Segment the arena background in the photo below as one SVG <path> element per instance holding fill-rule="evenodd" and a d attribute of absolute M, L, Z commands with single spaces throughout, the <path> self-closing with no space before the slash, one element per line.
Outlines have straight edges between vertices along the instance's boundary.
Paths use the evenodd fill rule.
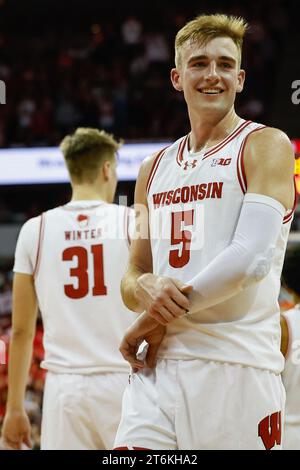
<path fill-rule="evenodd" d="M 35 154 L 43 153 L 43 148 L 51 147 L 53 152 L 64 135 L 79 126 L 101 127 L 130 143 L 159 143 L 174 140 L 188 131 L 186 109 L 182 96 L 172 89 L 169 78 L 169 71 L 173 64 L 173 44 L 176 31 L 188 20 L 201 13 L 225 12 L 243 16 L 250 22 L 251 28 L 245 40 L 243 65 L 247 73 L 245 91 L 238 97 L 237 111 L 243 118 L 250 119 L 283 129 L 294 142 L 296 159 L 295 172 L 300 173 L 300 116 L 300 91 L 300 71 L 299 52 L 300 44 L 299 21 L 296 9 L 298 2 L 277 0 L 244 2 L 230 1 L 181 1 L 144 3 L 139 1 L 107 2 L 88 0 L 59 1 L 53 0 L 0 0 L 0 77 L 6 88 L 6 103 L 0 105 L 0 338 L 8 344 L 10 334 L 13 251 L 20 226 L 29 218 L 68 200 L 70 193 L 69 183 L 33 184 L 8 184 L 5 180 L 6 164 L 12 167 L 15 176 L 23 175 L 23 168 L 18 157 L 24 148 Z M 42 326 L 39 320 L 26 401 L 26 408 L 32 420 L 35 448 L 39 448 L 39 432 L 44 375 L 38 364 L 43 356 L 42 339 Z M 4 413 L 7 388 L 7 366 L 0 364 L 0 424 Z M 128 205 L 133 203 L 134 179 L 125 178 L 119 183 L 117 196 L 127 196 Z M 300 241 L 300 214 L 297 208 L 288 245 Z M 287 293 L 282 289 L 280 300 L 283 309 L 291 304 Z"/>

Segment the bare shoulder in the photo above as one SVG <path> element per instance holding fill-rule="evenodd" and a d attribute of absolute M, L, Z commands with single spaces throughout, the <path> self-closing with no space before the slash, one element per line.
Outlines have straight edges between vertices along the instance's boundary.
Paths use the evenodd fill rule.
<path fill-rule="evenodd" d="M 244 153 L 244 165 L 248 192 L 266 195 L 277 200 L 284 206 L 286 210 L 290 210 L 293 206 L 295 197 L 294 190 L 294 152 L 290 141 L 285 133 L 278 129 L 274 128 L 265 128 L 256 131 L 250 134 L 246 142 Z"/>
<path fill-rule="evenodd" d="M 149 156 L 144 159 L 140 168 L 139 177 L 145 178 L 147 181 L 149 177 L 154 164 L 156 159 L 159 155 L 161 152 L 161 150 Z"/>
<path fill-rule="evenodd" d="M 268 164 L 273 163 L 280 166 L 281 164 L 285 166 L 288 164 L 292 166 L 294 165 L 294 154 L 292 145 L 287 135 L 280 129 L 269 127 L 267 127 L 256 131 L 249 135 L 249 137 L 245 146 L 245 158 L 249 155 L 249 160 L 256 164 L 258 161 L 262 164 Z"/>

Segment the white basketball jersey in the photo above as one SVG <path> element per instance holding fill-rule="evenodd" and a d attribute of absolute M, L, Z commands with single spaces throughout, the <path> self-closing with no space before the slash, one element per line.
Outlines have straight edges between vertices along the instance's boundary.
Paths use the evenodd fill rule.
<path fill-rule="evenodd" d="M 120 282 L 128 261 L 128 221 L 132 214 L 126 207 L 95 201 L 76 201 L 46 212 L 39 217 L 29 220 L 22 228 L 17 245 L 14 272 L 33 274 L 36 292 L 44 326 L 44 337 L 45 359 L 41 366 L 54 372 L 69 372 L 85 374 L 99 372 L 126 371 L 128 367 L 118 349 L 125 330 L 135 320 L 135 315 L 124 306 L 120 292 Z"/>
<path fill-rule="evenodd" d="M 282 373 L 282 377 L 286 392 L 285 424 L 284 443 L 284 449 L 289 449 L 300 450 L 300 308 L 299 305 L 288 311 L 282 313 L 286 320 L 288 331 L 289 340 L 284 369 Z"/>
<path fill-rule="evenodd" d="M 191 153 L 188 149 L 188 136 L 183 137 L 166 149 L 162 150 L 155 160 L 147 184 L 153 263 L 153 273 L 160 275 L 177 278 L 186 284 L 231 243 L 238 220 L 247 186 L 243 162 L 243 153 L 245 144 L 250 134 L 264 127 L 259 124 L 243 120 L 227 138 L 204 152 Z M 159 353 L 160 357 L 184 359 L 201 358 L 218 361 L 237 363 L 281 372 L 284 361 L 280 351 L 280 330 L 278 297 L 280 285 L 280 277 L 293 211 L 289 211 L 284 219 L 271 269 L 268 275 L 258 284 L 249 287 L 231 299 L 195 314 L 177 320 L 168 325 L 167 333 Z M 225 314 L 233 320 L 226 323 L 218 323 L 218 318 Z"/>

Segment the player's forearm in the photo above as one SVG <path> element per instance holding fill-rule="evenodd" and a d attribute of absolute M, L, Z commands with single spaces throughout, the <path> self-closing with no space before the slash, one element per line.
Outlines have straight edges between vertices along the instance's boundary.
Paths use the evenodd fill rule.
<path fill-rule="evenodd" d="M 138 285 L 137 281 L 139 277 L 145 273 L 143 270 L 135 266 L 130 266 L 123 277 L 121 284 L 121 293 L 124 304 L 131 310 L 138 313 L 142 312 L 144 309 L 140 304 L 138 299 L 136 295 L 136 292 Z"/>
<path fill-rule="evenodd" d="M 9 350 L 8 381 L 8 387 L 7 410 L 11 411 L 23 409 L 26 386 L 32 357 L 33 340 L 34 336 L 25 332 L 21 332 L 13 331 L 10 343 Z"/>
<path fill-rule="evenodd" d="M 160 324 L 154 319 L 148 315 L 146 311 L 144 311 L 144 312 L 140 314 L 135 323 L 134 323 L 138 331 L 139 335 L 143 335 L 147 333 Z"/>

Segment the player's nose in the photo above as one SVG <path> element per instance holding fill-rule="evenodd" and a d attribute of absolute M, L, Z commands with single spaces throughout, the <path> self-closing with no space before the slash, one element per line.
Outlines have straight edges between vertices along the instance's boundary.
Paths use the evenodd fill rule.
<path fill-rule="evenodd" d="M 220 78 L 218 73 L 217 66 L 216 62 L 215 61 L 211 61 L 213 62 L 210 62 L 206 70 L 206 74 L 205 77 L 208 82 L 218 82 Z"/>

